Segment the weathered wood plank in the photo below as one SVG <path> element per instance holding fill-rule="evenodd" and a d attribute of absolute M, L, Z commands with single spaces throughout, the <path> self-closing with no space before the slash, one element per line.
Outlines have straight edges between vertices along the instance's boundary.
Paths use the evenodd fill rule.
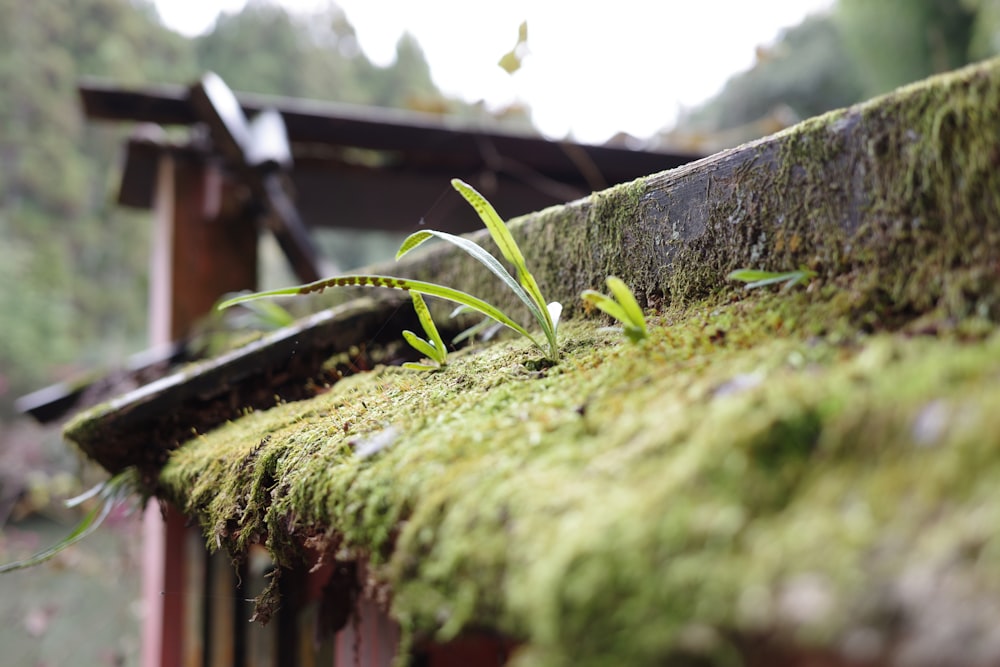
<path fill-rule="evenodd" d="M 995 319 L 1000 316 L 1000 130 L 994 116 L 1000 105 L 1000 61 L 994 60 L 917 84 L 858 106 L 821 116 L 770 137 L 558 207 L 525 216 L 512 223 L 524 244 L 526 258 L 549 297 L 563 302 L 570 314 L 578 307 L 580 290 L 601 286 L 607 274 L 625 275 L 640 298 L 652 304 L 662 299 L 691 300 L 724 286 L 727 272 L 742 267 L 788 270 L 805 265 L 819 272 L 823 283 L 844 288 L 845 309 L 858 318 L 893 324 L 936 310 L 951 318 L 974 311 Z M 513 305 L 510 295 L 458 252 L 442 247 L 409 261 L 401 273 L 466 287 L 489 299 Z"/>
<path fill-rule="evenodd" d="M 522 133 L 494 127 L 469 127 L 464 123 L 432 114 L 327 102 L 238 93 L 241 106 L 248 117 L 268 108 L 278 109 L 284 118 L 292 144 L 323 144 L 402 152 L 409 161 L 465 169 L 477 168 L 492 159 L 511 160 L 517 165 L 572 183 L 585 183 L 579 164 L 581 157 L 601 166 L 601 176 L 609 183 L 620 182 L 636 175 L 688 162 L 692 156 L 660 152 L 636 151 L 621 147 L 565 144 Z M 165 85 L 129 90 L 97 80 L 87 80 L 78 87 L 86 116 L 95 120 L 147 122 L 170 125 L 189 125 L 199 121 L 184 87 Z"/>
<path fill-rule="evenodd" d="M 142 387 L 91 409 L 67 427 L 66 434 L 89 456 L 112 472 L 134 465 L 151 479 L 174 447 L 198 433 L 205 432 L 252 409 L 266 409 L 281 401 L 301 400 L 322 391 L 323 383 L 335 381 L 338 369 L 323 366 L 332 356 L 368 342 L 375 345 L 397 338 L 402 328 L 419 329 L 411 308 L 395 292 L 382 301 L 357 300 L 339 309 L 324 311 L 239 348 L 196 365 L 190 365 Z"/>

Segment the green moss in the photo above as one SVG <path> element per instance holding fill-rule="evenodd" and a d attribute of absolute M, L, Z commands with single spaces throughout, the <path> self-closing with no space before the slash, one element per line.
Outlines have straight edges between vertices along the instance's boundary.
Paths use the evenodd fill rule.
<path fill-rule="evenodd" d="M 719 658 L 736 650 L 722 638 L 761 635 L 830 645 L 861 631 L 889 637 L 888 616 L 918 612 L 899 606 L 891 590 L 910 572 L 935 571 L 985 594 L 1000 594 L 1000 542 L 990 528 L 1000 517 L 1000 497 L 992 482 L 1000 471 L 1000 388 L 1000 334 L 970 341 L 851 333 L 818 290 L 676 307 L 653 317 L 649 342 L 633 346 L 585 321 L 566 323 L 564 360 L 556 367 L 531 372 L 526 365 L 538 354 L 522 340 L 459 355 L 434 376 L 387 368 L 345 380 L 322 397 L 255 413 L 187 444 L 175 452 L 159 478 L 164 491 L 202 519 L 211 547 L 221 543 L 237 551 L 264 539 L 280 561 L 289 563 L 321 534 L 339 558 L 367 558 L 393 591 L 392 612 L 408 630 L 446 638 L 484 626 L 524 642 L 523 664 L 659 664 L 667 656 L 695 651 Z M 381 432 L 392 444 L 379 454 L 360 460 L 352 450 Z"/>
<path fill-rule="evenodd" d="M 995 253 L 1000 241 L 1000 132 L 991 113 L 1000 103 L 1000 61 L 993 60 L 910 86 L 864 104 L 817 117 L 735 153 L 744 156 L 720 167 L 703 233 L 680 247 L 665 291 L 680 298 L 698 298 L 716 288 L 719 275 L 742 266 L 784 271 L 804 264 L 851 292 L 843 308 L 856 324 L 868 328 L 896 326 L 921 314 L 935 313 L 940 320 L 955 320 L 975 314 L 995 320 L 1000 316 L 1000 291 L 997 287 Z"/>

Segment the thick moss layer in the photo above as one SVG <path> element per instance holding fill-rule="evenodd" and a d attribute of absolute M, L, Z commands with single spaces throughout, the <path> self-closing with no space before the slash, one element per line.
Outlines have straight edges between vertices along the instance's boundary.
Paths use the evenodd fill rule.
<path fill-rule="evenodd" d="M 292 563 L 307 540 L 342 558 L 368 557 L 393 592 L 391 612 L 409 630 L 447 638 L 472 628 L 491 628 L 523 642 L 521 664 L 567 665 L 660 664 L 668 656 L 694 653 L 725 661 L 767 637 L 766 646 L 819 645 L 864 660 L 912 650 L 928 665 L 941 655 L 1000 654 L 992 638 L 1000 595 L 1000 490 L 1000 334 L 938 338 L 857 334 L 817 290 L 667 310 L 653 322 L 651 341 L 633 347 L 589 321 L 569 323 L 564 333 L 565 357 L 557 367 L 530 371 L 538 354 L 521 340 L 458 356 L 442 373 L 420 374 L 390 367 L 344 380 L 322 397 L 250 415 L 178 449 L 160 475 L 163 492 L 203 519 L 210 545 L 225 544 L 239 552 L 251 541 L 266 540 L 280 562 Z M 354 453 L 375 443 L 386 447 L 367 459 Z M 950 632 L 926 633 L 943 622 Z"/>
<path fill-rule="evenodd" d="M 76 415 L 64 428 L 64 436 L 112 474 L 129 467 L 137 468 L 143 480 L 154 480 L 171 450 L 197 433 L 202 433 L 254 409 L 265 409 L 279 402 L 304 399 L 315 395 L 342 375 L 374 364 L 377 359 L 391 359 L 402 329 L 418 327 L 412 308 L 394 292 L 378 300 L 362 298 L 301 320 L 289 326 L 203 361 L 187 364 L 140 387 Z M 358 346 L 371 346 L 371 354 Z"/>

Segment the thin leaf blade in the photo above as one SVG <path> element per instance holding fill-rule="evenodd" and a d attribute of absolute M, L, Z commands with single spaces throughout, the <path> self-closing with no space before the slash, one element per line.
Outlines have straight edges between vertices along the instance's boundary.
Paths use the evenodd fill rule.
<path fill-rule="evenodd" d="M 413 332 L 409 330 L 404 330 L 402 334 L 407 343 L 412 347 L 419 352 L 426 358 L 437 362 L 442 363 L 440 351 L 434 348 L 433 344 L 421 338 Z"/>
<path fill-rule="evenodd" d="M 739 269 L 731 272 L 727 275 L 727 279 L 745 282 L 754 282 L 773 278 L 782 275 L 781 273 L 761 270 L 747 269 Z"/>
<path fill-rule="evenodd" d="M 230 299 L 220 304 L 221 308 L 256 299 L 311 294 L 338 287 L 379 287 L 415 291 L 425 295 L 434 296 L 468 307 L 504 325 L 522 335 L 542 350 L 546 349 L 526 329 L 492 304 L 460 290 L 424 281 L 399 278 L 389 276 L 365 274 L 350 274 L 323 279 L 303 285 L 242 295 Z"/>
<path fill-rule="evenodd" d="M 428 336 L 429 343 L 436 349 L 436 356 L 429 357 L 442 364 L 446 362 L 447 349 L 440 335 L 425 301 L 418 292 L 412 291 L 411 297 L 415 311 L 422 326 L 425 332 Z"/>
<path fill-rule="evenodd" d="M 434 365 L 425 364 L 417 362 L 403 362 L 402 367 L 409 370 L 424 371 L 430 371 L 441 370 L 440 366 Z"/>
<path fill-rule="evenodd" d="M 74 506 L 98 494 L 102 501 L 91 509 L 67 536 L 54 545 L 37 553 L 26 559 L 0 565 L 0 574 L 30 567 L 43 563 L 96 531 L 116 507 L 133 493 L 136 480 L 134 469 L 127 469 L 87 492 L 67 501 L 67 505 Z"/>
<path fill-rule="evenodd" d="M 524 266 L 525 262 L 522 254 L 517 244 L 506 225 L 493 206 L 474 188 L 460 179 L 454 178 L 451 182 L 452 186 L 461 194 L 477 213 L 481 219 L 500 250 L 501 254 L 516 267 Z"/>
<path fill-rule="evenodd" d="M 89 511 L 69 535 L 53 546 L 43 550 L 26 559 L 5 564 L 0 566 L 0 574 L 30 567 L 43 563 L 69 547 L 75 544 L 95 531 L 109 514 L 113 507 L 112 503 L 104 502 Z"/>
<path fill-rule="evenodd" d="M 595 305 L 595 306 L 621 323 L 627 326 L 631 324 L 628 314 L 622 306 L 613 299 L 601 293 L 594 290 L 585 290 L 581 293 L 581 297 Z"/>
<path fill-rule="evenodd" d="M 629 287 L 620 279 L 614 276 L 608 276 L 606 280 L 607 285 L 612 294 L 626 314 L 628 318 L 628 322 L 624 322 L 644 332 L 646 329 L 645 320 L 645 316 L 634 295 Z"/>
<path fill-rule="evenodd" d="M 411 235 L 408 239 L 419 234 L 426 235 L 426 238 L 435 237 L 457 246 L 473 258 L 485 266 L 488 270 L 499 278 L 529 309 L 536 320 L 541 321 L 541 314 L 536 303 L 514 278 L 506 268 L 492 255 L 476 243 L 466 238 L 448 233 L 432 230 L 425 230 Z M 401 252 L 397 254 L 397 259 L 405 254 L 401 245 Z M 406 252 L 417 246 L 413 245 L 408 248 Z"/>
<path fill-rule="evenodd" d="M 395 258 L 397 261 L 409 252 L 419 246 L 432 237 L 431 230 L 422 230 L 413 233 L 406 237 L 397 251 Z"/>
<path fill-rule="evenodd" d="M 452 185 L 477 212 L 504 257 L 515 267 L 519 282 L 535 304 L 532 312 L 541 325 L 550 345 L 551 356 L 557 357 L 558 349 L 555 337 L 555 327 L 546 307 L 546 302 L 533 276 L 527 268 L 523 254 L 507 226 L 491 204 L 477 191 L 470 185 L 458 179 L 452 179 Z"/>
<path fill-rule="evenodd" d="M 814 271 L 801 266 L 800 269 L 794 271 L 776 272 L 747 269 L 736 270 L 727 275 L 728 279 L 737 280 L 748 283 L 744 289 L 751 289 L 779 283 L 786 283 L 786 288 L 801 283 L 806 283 L 818 274 Z"/>

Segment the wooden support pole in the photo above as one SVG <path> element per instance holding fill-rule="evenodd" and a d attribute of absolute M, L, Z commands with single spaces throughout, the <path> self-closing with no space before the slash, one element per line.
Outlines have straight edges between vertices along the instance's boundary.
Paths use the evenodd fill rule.
<path fill-rule="evenodd" d="M 196 321 L 209 312 L 219 297 L 228 292 L 257 287 L 257 233 L 253 222 L 236 214 L 240 207 L 227 205 L 227 200 L 235 196 L 235 189 L 227 184 L 220 170 L 195 153 L 165 153 L 161 158 L 157 181 L 150 283 L 150 341 L 156 347 L 188 336 Z M 194 625 L 184 618 L 185 610 L 195 609 L 186 598 L 187 572 L 193 567 L 185 547 L 189 531 L 182 513 L 168 505 L 161 515 L 160 508 L 151 505 L 145 516 L 143 591 L 146 611 L 143 623 L 142 667 L 179 667 L 189 665 L 191 657 L 200 653 L 201 638 L 189 636 Z"/>

